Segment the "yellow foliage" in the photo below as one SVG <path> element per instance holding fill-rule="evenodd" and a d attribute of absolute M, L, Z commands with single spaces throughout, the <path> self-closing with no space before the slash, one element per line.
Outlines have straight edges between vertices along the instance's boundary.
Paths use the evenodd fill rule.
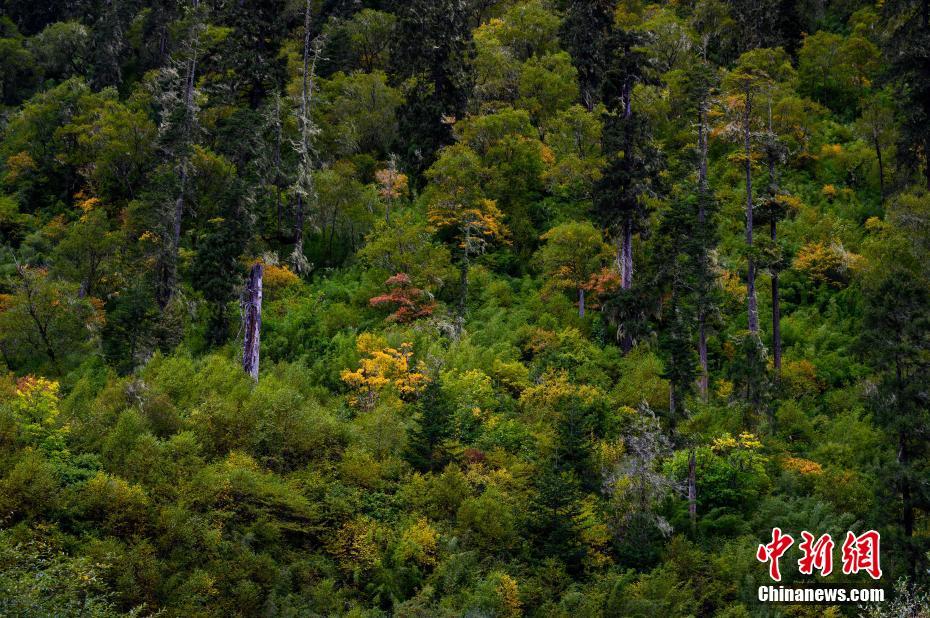
<path fill-rule="evenodd" d="M 299 277 L 286 266 L 281 266 L 270 264 L 264 264 L 262 282 L 263 288 L 273 292 L 279 290 L 285 289 L 292 286 L 297 285 L 300 281 Z"/>
<path fill-rule="evenodd" d="M 730 433 L 725 433 L 719 437 L 713 440 L 711 447 L 714 452 L 725 452 L 739 449 L 752 451 L 760 449 L 762 444 L 754 434 L 747 432 L 743 432 L 736 439 Z"/>
<path fill-rule="evenodd" d="M 397 557 L 403 562 L 412 561 L 422 566 L 434 566 L 437 561 L 438 532 L 431 526 L 426 518 L 420 517 L 417 521 L 403 531 L 397 550 Z"/>
<path fill-rule="evenodd" d="M 23 405 L 35 406 L 41 402 L 51 399 L 57 400 L 59 389 L 59 382 L 41 377 L 26 376 L 18 380 L 15 393 L 20 399 Z"/>
<path fill-rule="evenodd" d="M 862 257 L 846 250 L 838 240 L 835 240 L 828 245 L 822 241 L 811 242 L 803 246 L 799 251 L 793 262 L 793 268 L 806 274 L 816 283 L 828 283 L 836 287 L 840 287 L 848 281 L 850 272 L 858 269 L 862 263 Z"/>
<path fill-rule="evenodd" d="M 732 394 L 734 389 L 734 385 L 731 381 L 724 379 L 718 379 L 716 382 L 716 393 L 719 398 L 724 399 L 729 398 Z"/>
<path fill-rule="evenodd" d="M 745 297 L 745 287 L 738 273 L 724 269 L 721 276 L 721 283 L 725 294 L 731 299 L 736 302 L 741 302 Z"/>
<path fill-rule="evenodd" d="M 816 375 L 816 367 L 808 360 L 802 359 L 797 361 L 785 361 L 782 366 L 781 375 L 782 382 L 787 391 L 791 396 L 796 398 L 811 394 L 816 394 L 822 389 L 823 385 Z"/>
<path fill-rule="evenodd" d="M 150 242 L 154 244 L 159 243 L 159 236 L 155 233 L 146 229 L 140 236 L 138 240 L 143 243 Z"/>
<path fill-rule="evenodd" d="M 403 398 L 415 396 L 426 386 L 428 379 L 422 362 L 412 365 L 412 344 L 407 342 L 402 343 L 399 349 L 388 346 L 383 338 L 367 333 L 358 336 L 356 344 L 357 350 L 364 355 L 357 370 L 343 370 L 340 375 L 341 379 L 353 389 L 354 393 L 349 399 L 350 404 L 363 409 L 373 409 L 382 391 L 388 389 L 393 391 Z"/>
<path fill-rule="evenodd" d="M 27 152 L 23 151 L 18 153 L 14 154 L 7 158 L 6 164 L 7 172 L 4 179 L 6 182 L 11 184 L 17 181 L 23 175 L 30 172 L 35 171 L 38 167 L 33 158 Z"/>
<path fill-rule="evenodd" d="M 585 561 L 592 568 L 599 569 L 610 565 L 613 561 L 610 555 L 610 546 L 612 539 L 611 530 L 601 517 L 596 498 L 592 495 L 588 495 L 583 501 L 581 510 L 576 519 L 581 529 L 581 537 L 588 549 Z"/>
<path fill-rule="evenodd" d="M 406 194 L 408 183 L 408 177 L 404 174 L 399 172 L 395 169 L 390 168 L 387 168 L 376 171 L 375 176 L 378 186 L 379 194 L 384 198 L 390 200 L 396 199 Z"/>
<path fill-rule="evenodd" d="M 476 207 L 467 207 L 460 204 L 453 204 L 443 201 L 431 207 L 428 212 L 428 219 L 430 224 L 437 229 L 458 229 L 459 248 L 471 253 L 476 252 L 476 246 L 492 240 L 501 241 L 506 240 L 507 230 L 503 223 L 503 214 L 498 208 L 494 200 L 483 198 L 478 200 Z"/>
<path fill-rule="evenodd" d="M 378 565 L 381 560 L 381 552 L 378 541 L 378 528 L 377 523 L 367 518 L 359 518 L 345 523 L 340 529 L 335 538 L 329 545 L 329 550 L 338 560 L 342 568 L 349 573 L 357 569 L 368 570 Z"/>
<path fill-rule="evenodd" d="M 598 442 L 595 453 L 596 460 L 600 468 L 605 470 L 613 468 L 621 462 L 625 453 L 625 449 L 624 442 L 619 439 L 614 441 L 607 441 L 603 440 Z M 624 406 L 625 410 L 630 410 L 635 414 L 635 410 Z"/>
<path fill-rule="evenodd" d="M 880 230 L 884 228 L 884 222 L 881 218 L 874 216 L 870 216 L 866 221 L 864 225 L 866 230 L 870 231 L 876 231 Z"/>
<path fill-rule="evenodd" d="M 785 469 L 795 471 L 803 475 L 820 475 L 824 472 L 822 466 L 818 463 L 807 459 L 795 457 L 786 457 L 783 461 L 783 465 Z"/>
<path fill-rule="evenodd" d="M 80 219 L 81 222 L 87 222 L 91 212 L 101 204 L 101 200 L 97 197 L 86 197 L 83 192 L 79 192 L 75 197 L 77 201 L 77 206 L 82 212 Z"/>
<path fill-rule="evenodd" d="M 505 618 L 517 618 L 522 615 L 522 602 L 520 601 L 519 590 L 516 580 L 506 573 L 500 573 L 498 580 L 497 592 L 499 596 L 501 604 L 501 611 L 500 615 Z"/>
<path fill-rule="evenodd" d="M 47 436 L 55 425 L 59 412 L 59 382 L 40 377 L 26 376 L 17 380 L 13 399 L 11 403 L 11 409 L 20 424 L 20 430 L 27 440 L 37 440 Z"/>
<path fill-rule="evenodd" d="M 519 400 L 521 405 L 524 409 L 539 412 L 544 414 L 559 408 L 560 404 L 572 399 L 583 405 L 590 405 L 605 397 L 605 393 L 599 388 L 589 385 L 573 383 L 566 372 L 562 371 L 547 371 L 540 383 L 524 390 Z"/>

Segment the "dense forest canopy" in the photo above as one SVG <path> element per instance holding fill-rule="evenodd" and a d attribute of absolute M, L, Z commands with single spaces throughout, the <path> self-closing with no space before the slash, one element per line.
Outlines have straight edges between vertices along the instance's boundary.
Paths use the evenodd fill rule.
<path fill-rule="evenodd" d="M 0 614 L 15 616 L 501 616 L 930 616 L 930 191 L 930 30 L 927 0 L 659 0 L 270 0 L 256 3 L 215 0 L 0 0 Z M 888 601 L 878 606 L 760 605 L 755 590 L 772 580 L 755 553 L 776 526 L 792 535 L 879 531 L 883 575 L 804 576 L 790 552 L 781 562 L 783 580 L 885 588 Z"/>

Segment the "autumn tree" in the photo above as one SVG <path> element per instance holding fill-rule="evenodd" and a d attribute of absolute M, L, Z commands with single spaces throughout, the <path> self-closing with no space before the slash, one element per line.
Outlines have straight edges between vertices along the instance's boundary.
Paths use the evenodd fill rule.
<path fill-rule="evenodd" d="M 385 284 L 389 289 L 388 293 L 371 298 L 368 303 L 374 307 L 386 307 L 393 310 L 386 320 L 401 323 L 410 322 L 431 315 L 435 309 L 436 303 L 428 293 L 421 289 L 413 286 L 409 277 L 406 273 L 398 273 L 387 280 Z"/>
<path fill-rule="evenodd" d="M 465 145 L 457 144 L 443 150 L 440 156 L 426 174 L 431 183 L 423 195 L 427 205 L 429 222 L 451 246 L 460 268 L 460 282 L 456 326 L 456 331 L 460 333 L 463 328 L 468 296 L 468 272 L 472 261 L 484 252 L 490 242 L 505 241 L 508 231 L 503 222 L 503 215 L 494 200 L 487 198 L 482 191 L 486 174 L 477 155 Z"/>
<path fill-rule="evenodd" d="M 589 221 L 564 223 L 551 229 L 540 238 L 546 243 L 536 254 L 536 258 L 541 268 L 548 278 L 548 284 L 557 289 L 569 290 L 577 293 L 579 317 L 585 317 L 585 291 L 590 288 L 592 278 L 598 271 L 609 253 L 609 249 L 602 239 L 601 234 Z"/>

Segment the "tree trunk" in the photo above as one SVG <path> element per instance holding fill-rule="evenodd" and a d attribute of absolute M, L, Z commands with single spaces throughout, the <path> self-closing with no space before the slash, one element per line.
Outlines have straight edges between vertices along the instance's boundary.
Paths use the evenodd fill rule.
<path fill-rule="evenodd" d="M 282 132 L 282 126 L 280 104 L 280 94 L 276 94 L 275 99 L 275 142 L 273 160 L 274 169 L 273 174 L 273 182 L 275 189 L 275 201 L 276 213 L 275 236 L 280 239 L 281 233 L 281 221 L 282 217 L 281 198 L 281 154 Z"/>
<path fill-rule="evenodd" d="M 622 289 L 627 290 L 631 289 L 632 285 L 633 269 L 632 244 L 632 230 L 633 226 L 631 218 L 627 218 L 624 223 L 623 236 L 623 240 L 621 250 L 621 283 Z"/>
<path fill-rule="evenodd" d="M 632 237 L 633 223 L 631 217 L 628 217 L 624 223 L 623 239 L 621 259 L 622 260 L 621 281 L 621 286 L 623 290 L 630 290 L 632 287 L 633 267 L 632 244 Z M 623 334 L 621 341 L 621 349 L 624 354 L 629 353 L 633 346 L 633 338 L 631 333 L 628 331 Z"/>
<path fill-rule="evenodd" d="M 883 157 L 880 142 L 877 131 L 874 127 L 873 130 L 873 142 L 876 153 L 879 170 L 880 198 L 880 203 L 884 206 L 885 194 L 883 163 Z"/>
<path fill-rule="evenodd" d="M 697 508 L 696 501 L 697 497 L 696 486 L 696 458 L 695 451 L 692 449 L 689 454 L 688 465 L 688 508 L 692 531 L 696 531 L 696 518 Z"/>
<path fill-rule="evenodd" d="M 780 328 L 779 266 L 777 262 L 771 265 L 772 323 L 773 355 L 773 363 L 776 375 L 780 374 L 782 350 Z M 770 140 L 768 162 L 768 168 L 770 193 L 773 198 L 777 196 L 778 190 L 776 172 L 776 152 L 777 138 L 773 130 L 772 117 L 772 102 L 770 94 L 768 101 L 768 139 Z M 770 232 L 773 248 L 777 248 L 777 218 L 775 210 L 770 213 Z"/>
<path fill-rule="evenodd" d="M 296 272 L 301 275 L 303 261 L 302 257 L 304 252 L 303 247 L 303 233 L 305 222 L 305 216 L 303 200 L 303 196 L 298 193 L 297 200 L 297 206 L 295 215 L 294 230 L 295 241 L 294 246 L 293 255 L 298 258 L 294 260 Z"/>
<path fill-rule="evenodd" d="M 747 81 L 746 88 L 746 98 L 743 123 L 744 135 L 746 194 L 746 241 L 749 249 L 747 283 L 748 328 L 751 333 L 757 335 L 759 330 L 757 301 L 755 287 L 755 280 L 756 272 L 754 260 L 752 255 L 753 241 L 753 213 L 751 167 L 751 134 L 750 130 L 752 97 L 750 85 Z"/>
<path fill-rule="evenodd" d="M 780 304 L 779 281 L 779 270 L 777 265 L 773 265 L 771 275 L 772 297 L 772 327 L 773 349 L 773 363 L 776 373 L 780 373 L 782 362 L 782 350 L 780 328 Z M 774 246 L 777 240 L 777 224 L 774 215 L 771 222 L 771 238 Z"/>
<path fill-rule="evenodd" d="M 301 99 L 298 123 L 300 131 L 298 175 L 296 184 L 297 200 L 297 210 L 295 220 L 295 244 L 292 257 L 296 271 L 301 275 L 305 269 L 306 263 L 304 252 L 305 197 L 308 200 L 315 196 L 313 185 L 313 163 L 311 139 L 312 128 L 311 103 L 313 93 L 315 68 L 319 49 L 313 47 L 311 39 L 311 0 L 305 2 L 303 64 Z"/>
<path fill-rule="evenodd" d="M 468 284 L 468 271 L 469 267 L 468 256 L 465 255 L 460 266 L 460 287 L 455 328 L 456 336 L 460 336 L 463 330 L 467 306 Z"/>
<path fill-rule="evenodd" d="M 705 126 L 705 101 L 703 100 L 699 103 L 698 114 L 698 146 L 699 152 L 698 183 L 699 201 L 698 218 L 699 232 L 704 235 L 706 223 L 705 200 L 708 191 L 707 182 L 707 138 Z M 698 353 L 701 371 L 698 383 L 699 391 L 702 401 L 706 402 L 708 398 L 708 367 L 706 333 L 706 316 L 704 307 L 706 306 L 706 290 L 701 285 L 701 296 L 698 300 L 700 308 L 698 312 Z M 707 272 L 709 247 L 702 245 L 700 257 L 703 274 Z"/>
<path fill-rule="evenodd" d="M 182 223 L 185 207 L 186 192 L 194 115 L 194 88 L 196 80 L 197 48 L 199 32 L 192 28 L 189 55 L 186 65 L 184 104 L 184 113 L 180 146 L 181 156 L 179 163 L 179 187 L 172 215 L 169 252 L 163 273 L 162 288 L 158 296 L 159 305 L 163 310 L 173 297 L 177 283 L 177 265 L 179 254 Z M 199 0 L 193 0 L 192 5 L 195 10 L 199 7 Z"/>
<path fill-rule="evenodd" d="M 579 288 L 579 317 L 585 317 L 585 291 L 583 288 Z"/>
<path fill-rule="evenodd" d="M 242 361 L 243 369 L 254 381 L 258 382 L 261 320 L 262 288 L 263 265 L 257 262 L 251 269 L 245 294 L 244 305 L 244 341 Z"/>
<path fill-rule="evenodd" d="M 709 382 L 707 349 L 705 316 L 702 309 L 699 315 L 698 349 L 699 361 L 701 369 L 701 373 L 699 379 L 699 390 L 702 401 L 707 402 L 708 398 L 708 388 Z"/>

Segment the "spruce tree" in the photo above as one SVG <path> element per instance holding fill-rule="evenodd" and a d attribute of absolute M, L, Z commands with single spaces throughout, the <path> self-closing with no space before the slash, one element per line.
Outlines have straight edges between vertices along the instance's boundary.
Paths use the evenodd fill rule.
<path fill-rule="evenodd" d="M 613 232 L 617 248 L 617 264 L 621 278 L 621 291 L 605 305 L 617 330 L 617 337 L 624 352 L 630 351 L 638 333 L 642 330 L 645 310 L 642 300 L 634 289 L 633 240 L 635 234 L 644 235 L 648 219 L 648 197 L 661 191 L 661 176 L 664 160 L 652 137 L 647 118 L 633 108 L 633 93 L 636 85 L 649 81 L 649 64 L 641 47 L 644 34 L 615 28 L 607 44 L 613 51 L 607 66 L 601 93 L 607 108 L 603 133 L 603 150 L 607 158 L 606 170 L 596 188 L 594 211 L 601 224 Z"/>

